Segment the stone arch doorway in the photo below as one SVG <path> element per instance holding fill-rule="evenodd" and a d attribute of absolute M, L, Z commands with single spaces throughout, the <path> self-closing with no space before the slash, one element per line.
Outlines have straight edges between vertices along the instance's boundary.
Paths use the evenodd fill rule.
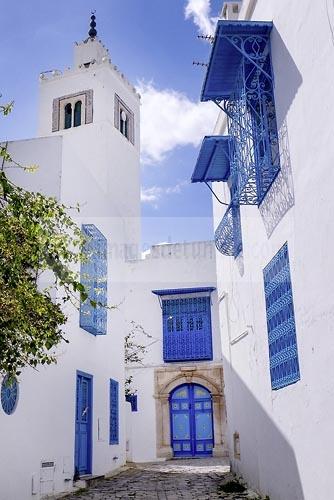
<path fill-rule="evenodd" d="M 225 443 L 225 428 L 226 424 L 225 401 L 223 391 L 224 384 L 223 379 L 223 370 L 221 364 L 203 364 L 199 366 L 193 365 L 183 365 L 163 367 L 155 369 L 154 380 L 154 393 L 156 413 L 156 439 L 157 457 L 166 458 L 172 458 L 174 454 L 171 444 L 172 440 L 171 427 L 170 402 L 170 396 L 174 389 L 184 384 L 196 384 L 204 387 L 211 394 L 213 425 L 213 445 L 212 456 L 228 456 L 228 452 Z"/>
<path fill-rule="evenodd" d="M 188 383 L 176 387 L 170 394 L 169 400 L 170 414 L 171 440 L 171 445 L 174 457 L 203 457 L 212 456 L 214 442 L 212 404 L 212 399 L 211 394 L 203 385 Z"/>

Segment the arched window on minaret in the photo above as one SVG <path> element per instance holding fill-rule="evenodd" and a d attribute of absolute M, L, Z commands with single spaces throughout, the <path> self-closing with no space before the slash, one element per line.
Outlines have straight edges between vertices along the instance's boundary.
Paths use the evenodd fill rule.
<path fill-rule="evenodd" d="M 71 103 L 67 103 L 64 109 L 64 128 L 67 129 L 72 127 L 72 107 Z"/>
<path fill-rule="evenodd" d="M 128 119 L 127 115 L 124 110 L 121 109 L 120 112 L 120 131 L 124 136 L 128 138 Z"/>
<path fill-rule="evenodd" d="M 77 101 L 75 104 L 74 111 L 74 127 L 80 126 L 81 124 L 81 113 L 82 103 L 81 101 Z"/>

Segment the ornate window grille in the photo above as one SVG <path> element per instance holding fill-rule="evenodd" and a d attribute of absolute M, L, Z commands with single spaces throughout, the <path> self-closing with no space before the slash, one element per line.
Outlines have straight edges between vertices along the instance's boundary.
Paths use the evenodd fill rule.
<path fill-rule="evenodd" d="M 208 185 L 208 182 L 216 181 L 227 182 L 231 174 L 231 162 L 230 164 L 231 152 L 234 150 L 232 137 L 228 136 L 205 136 L 203 140 L 192 178 L 192 182 L 204 182 Z M 216 231 L 215 236 L 215 241 L 217 249 L 223 254 L 236 257 L 242 251 L 242 240 L 240 214 L 240 209 L 238 197 L 232 195 L 236 188 L 232 184 L 231 197 L 232 201 Z"/>
<path fill-rule="evenodd" d="M 86 260 L 81 265 L 81 282 L 85 287 L 88 292 L 88 299 L 81 303 L 80 308 L 80 327 L 95 335 L 105 335 L 107 332 L 107 310 L 105 306 L 107 305 L 107 240 L 94 224 L 83 224 L 82 231 L 87 239 L 84 248 L 84 252 Z M 94 301 L 97 304 L 95 308 L 90 301 Z"/>
<path fill-rule="evenodd" d="M 152 292 L 161 297 L 162 316 L 163 324 L 163 358 L 165 362 L 199 360 L 213 360 L 212 343 L 211 318 L 211 302 L 210 295 L 214 288 L 210 287 L 204 287 L 202 288 L 162 290 L 155 290 Z"/>
<path fill-rule="evenodd" d="M 11 415 L 15 410 L 17 406 L 19 393 L 19 386 L 17 381 L 15 378 L 10 381 L 8 377 L 9 376 L 5 376 L 2 382 L 1 387 L 1 405 L 4 411 L 7 415 Z"/>
<path fill-rule="evenodd" d="M 115 444 L 119 444 L 119 384 L 116 380 L 110 379 L 110 429 L 109 444 L 113 445 Z"/>
<path fill-rule="evenodd" d="M 265 293 L 269 347 L 270 371 L 272 389 L 276 390 L 296 382 L 300 379 L 294 311 L 290 270 L 288 250 L 287 242 L 273 258 L 263 271 L 264 277 L 264 287 Z"/>
<path fill-rule="evenodd" d="M 228 132 L 232 139 L 231 144 L 232 148 L 230 159 L 234 201 L 243 204 L 260 204 L 280 170 L 279 150 L 275 108 L 273 75 L 271 60 L 270 33 L 272 29 L 272 22 L 226 21 L 218 21 L 211 57 L 201 96 L 202 101 L 212 100 L 227 113 L 228 121 Z"/>
<path fill-rule="evenodd" d="M 232 256 L 237 257 L 242 250 L 242 239 L 241 226 L 240 207 L 237 203 L 232 202 L 227 209 L 222 220 L 218 226 L 215 233 L 215 242 L 217 250 L 227 256 Z"/>

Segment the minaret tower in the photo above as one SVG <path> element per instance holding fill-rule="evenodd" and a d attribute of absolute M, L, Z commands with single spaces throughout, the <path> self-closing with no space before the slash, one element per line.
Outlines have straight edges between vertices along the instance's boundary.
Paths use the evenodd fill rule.
<path fill-rule="evenodd" d="M 62 143 L 61 201 L 68 205 L 79 203 L 81 207 L 80 216 L 95 219 L 96 226 L 107 226 L 108 231 L 113 233 L 113 242 L 139 247 L 140 188 L 139 165 L 139 116 L 140 97 L 136 90 L 112 62 L 108 50 L 97 36 L 96 17 L 94 11 L 91 16 L 88 37 L 74 46 L 74 66 L 64 71 L 52 70 L 40 74 L 39 136 L 60 136 Z"/>

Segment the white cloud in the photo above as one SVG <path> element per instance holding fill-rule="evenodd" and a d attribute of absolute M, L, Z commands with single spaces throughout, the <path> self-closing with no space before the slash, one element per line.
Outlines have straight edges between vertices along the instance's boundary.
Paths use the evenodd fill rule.
<path fill-rule="evenodd" d="M 193 18 L 194 23 L 198 28 L 198 32 L 203 35 L 214 35 L 216 23 L 218 18 L 210 17 L 211 4 L 210 0 L 188 0 L 185 9 L 185 19 Z"/>
<path fill-rule="evenodd" d="M 157 207 L 157 203 L 162 197 L 166 195 L 177 194 L 181 193 L 181 191 L 184 185 L 188 184 L 188 181 L 183 181 L 173 186 L 167 187 L 153 186 L 149 188 L 142 188 L 141 193 L 141 201 L 144 203 L 148 203 L 153 204 L 154 207 Z"/>
<path fill-rule="evenodd" d="M 141 81 L 136 88 L 142 97 L 141 120 L 141 140 L 142 162 L 149 164 L 160 162 L 164 160 L 167 154 L 177 147 L 188 145 L 198 146 L 203 137 L 211 132 L 214 126 L 218 113 L 216 106 L 212 103 L 207 103 L 193 102 L 184 94 L 172 89 L 157 89 L 152 82 L 146 83 Z"/>

